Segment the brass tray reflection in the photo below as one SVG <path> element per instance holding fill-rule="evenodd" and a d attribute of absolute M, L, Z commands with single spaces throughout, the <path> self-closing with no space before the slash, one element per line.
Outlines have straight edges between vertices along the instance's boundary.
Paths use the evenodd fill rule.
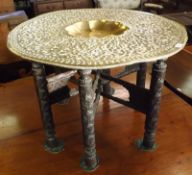
<path fill-rule="evenodd" d="M 128 28 L 128 27 L 119 22 L 104 20 L 104 19 L 102 20 L 96 20 L 84 21 L 78 22 L 66 27 L 65 29 L 68 33 L 69 35 L 77 37 L 77 36 L 90 37 L 104 37 L 112 35 L 119 35 L 124 33 Z"/>

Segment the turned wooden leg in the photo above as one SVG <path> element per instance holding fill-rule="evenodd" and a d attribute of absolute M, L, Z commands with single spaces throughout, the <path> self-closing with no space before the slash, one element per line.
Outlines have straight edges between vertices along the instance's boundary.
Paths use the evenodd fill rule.
<path fill-rule="evenodd" d="M 54 127 L 53 115 L 52 114 L 50 101 L 49 97 L 49 93 L 47 87 L 46 75 L 45 72 L 44 67 L 42 64 L 36 63 L 32 63 L 32 68 L 34 77 L 36 84 L 36 89 L 38 94 L 40 107 L 41 109 L 42 119 L 44 127 L 46 139 L 44 147 L 46 148 L 44 149 L 52 153 L 58 153 L 62 151 L 64 147 L 64 146 L 63 142 L 57 139 Z"/>
<path fill-rule="evenodd" d="M 80 72 L 79 70 L 80 76 L 79 86 L 80 92 L 80 96 L 81 114 L 82 122 L 83 136 L 85 149 L 85 153 L 81 162 L 81 167 L 86 171 L 91 171 L 95 170 L 98 166 L 98 160 L 96 154 L 95 135 L 94 120 L 95 116 L 94 111 L 94 92 L 92 86 L 92 79 L 90 75 L 91 74 L 91 70 L 81 70 Z"/>
<path fill-rule="evenodd" d="M 139 66 L 140 68 L 138 72 L 137 73 L 137 77 L 136 84 L 138 87 L 145 88 L 146 75 L 147 69 L 147 64 L 145 63 L 141 63 Z"/>
<path fill-rule="evenodd" d="M 111 81 L 106 80 L 102 80 L 103 88 L 103 93 L 110 95 L 113 95 L 115 90 L 111 87 L 110 82 Z M 102 70 L 102 73 L 107 75 L 110 76 L 111 74 L 111 70 L 109 69 L 105 69 L 107 70 Z"/>
<path fill-rule="evenodd" d="M 157 124 L 158 120 L 158 116 L 160 107 L 160 103 L 164 81 L 166 69 L 167 66 L 165 62 L 161 60 L 162 61 L 157 61 L 157 62 L 153 64 L 152 79 L 151 78 L 150 93 L 150 101 L 147 112 L 146 112 L 145 131 L 143 140 L 140 140 L 140 144 L 138 144 L 141 150 L 142 149 L 147 151 L 154 150 L 156 147 L 155 139 L 156 133 Z"/>

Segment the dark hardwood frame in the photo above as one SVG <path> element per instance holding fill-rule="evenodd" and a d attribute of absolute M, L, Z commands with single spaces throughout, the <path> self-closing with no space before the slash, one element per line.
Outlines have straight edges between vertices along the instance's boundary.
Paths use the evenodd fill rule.
<path fill-rule="evenodd" d="M 145 129 L 144 138 L 137 141 L 137 147 L 142 150 L 149 151 L 154 150 L 156 147 L 155 138 L 161 97 L 165 74 L 166 68 L 166 63 L 162 59 L 153 64 L 152 75 L 150 89 L 146 89 L 145 87 L 146 67 L 147 69 L 146 63 L 136 64 L 129 67 L 125 67 L 125 71 L 113 77 L 109 74 L 110 72 L 109 70 L 105 71 L 95 71 L 95 78 L 94 82 L 91 75 L 92 71 L 90 70 L 79 70 L 80 79 L 79 80 L 81 114 L 83 134 L 83 138 L 84 142 L 85 152 L 80 164 L 83 169 L 88 172 L 95 170 L 98 167 L 99 161 L 98 157 L 96 153 L 95 134 L 94 120 L 96 111 L 100 96 L 100 94 L 107 98 L 115 101 L 128 107 L 130 107 L 143 113 L 146 114 Z M 57 153 L 63 150 L 63 142 L 57 139 L 54 127 L 53 117 L 51 109 L 51 97 L 48 91 L 45 71 L 43 65 L 39 63 L 33 63 L 32 65 L 34 77 L 36 82 L 37 92 L 39 96 L 39 102 L 41 109 L 46 138 L 45 147 L 46 150 L 53 153 Z M 121 85 L 129 91 L 130 95 L 130 99 L 128 101 L 113 96 L 112 91 L 109 91 L 111 81 L 112 81 Z M 123 75 L 137 70 L 137 84 L 135 85 L 125 81 L 118 78 Z"/>

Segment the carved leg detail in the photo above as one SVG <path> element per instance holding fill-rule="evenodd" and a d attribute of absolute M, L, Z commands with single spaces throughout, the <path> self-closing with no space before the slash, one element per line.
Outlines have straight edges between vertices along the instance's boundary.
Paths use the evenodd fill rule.
<path fill-rule="evenodd" d="M 140 64 L 139 68 L 140 66 L 140 68 L 138 72 L 137 73 L 137 79 L 136 84 L 138 87 L 145 88 L 146 75 L 147 69 L 147 64 L 145 63 L 141 63 L 143 64 Z"/>
<path fill-rule="evenodd" d="M 98 160 L 96 154 L 95 138 L 94 119 L 95 116 L 94 111 L 94 92 L 92 88 L 92 78 L 90 77 L 91 71 L 92 70 L 81 70 L 83 71 L 79 71 L 80 75 L 79 87 L 80 91 L 80 98 L 81 110 L 82 122 L 83 134 L 85 150 L 85 154 L 81 162 L 81 167 L 86 171 L 91 171 L 95 170 L 98 166 Z"/>
<path fill-rule="evenodd" d="M 102 80 L 103 88 L 103 93 L 111 95 L 113 95 L 115 90 L 110 86 L 110 81 L 106 80 Z M 111 74 L 111 73 L 110 69 L 106 69 L 108 70 L 103 70 L 102 72 L 107 75 L 110 76 Z"/>
<path fill-rule="evenodd" d="M 141 149 L 147 151 L 154 150 L 156 147 L 155 139 L 157 124 L 158 120 L 158 116 L 160 107 L 160 103 L 164 81 L 167 64 L 163 61 L 157 61 L 153 66 L 152 77 L 150 89 L 150 102 L 147 113 L 146 114 L 145 128 L 144 139 L 139 141 L 138 140 L 137 146 Z"/>
<path fill-rule="evenodd" d="M 33 73 L 36 84 L 36 88 L 39 98 L 39 102 L 41 110 L 42 118 L 43 123 L 46 137 L 45 146 L 44 146 L 46 151 L 48 151 L 52 153 L 58 153 L 62 151 L 64 147 L 64 146 L 63 142 L 58 140 L 55 135 L 56 135 L 55 133 L 53 117 L 51 109 L 49 95 L 47 87 L 46 75 L 45 72 L 44 67 L 42 64 L 36 63 L 32 63 L 32 65 Z"/>

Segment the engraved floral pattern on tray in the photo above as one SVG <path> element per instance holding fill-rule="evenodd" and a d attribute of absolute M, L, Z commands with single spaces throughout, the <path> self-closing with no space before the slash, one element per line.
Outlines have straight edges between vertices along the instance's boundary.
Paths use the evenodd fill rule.
<path fill-rule="evenodd" d="M 185 46 L 187 39 L 187 34 L 185 28 L 181 25 L 175 22 L 159 16 L 143 12 L 127 10 L 107 9 L 83 9 L 79 10 L 69 10 L 52 12 L 42 15 L 23 23 L 17 27 L 9 34 L 8 41 L 8 46 L 11 51 L 25 59 L 58 66 L 77 69 L 98 69 L 109 68 L 143 62 L 155 61 L 159 59 L 167 59 L 167 57 L 171 56 L 180 51 Z M 112 35 L 108 37 L 99 38 L 93 37 L 88 38 L 79 36 L 77 37 L 69 36 L 65 30 L 65 27 L 76 22 L 84 20 L 94 20 L 103 19 L 120 22 L 129 27 L 129 30 L 125 31 L 122 35 Z"/>

